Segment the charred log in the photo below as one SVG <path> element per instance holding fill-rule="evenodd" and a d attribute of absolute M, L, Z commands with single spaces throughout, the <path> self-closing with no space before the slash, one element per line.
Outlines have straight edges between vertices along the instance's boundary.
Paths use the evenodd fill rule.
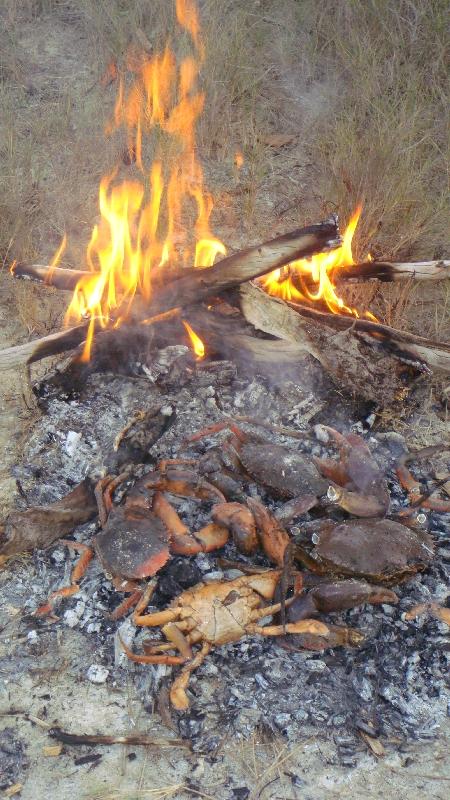
<path fill-rule="evenodd" d="M 369 401 L 381 408 L 395 403 L 405 394 L 405 385 L 398 353 L 394 354 L 385 346 L 374 348 L 375 339 L 358 335 L 353 324 L 360 321 L 347 317 L 313 311 L 311 317 L 281 300 L 270 296 L 254 285 L 249 284 L 241 288 L 241 309 L 246 320 L 259 330 L 277 337 L 287 343 L 301 343 L 313 358 L 318 358 L 337 388 L 352 397 Z"/>

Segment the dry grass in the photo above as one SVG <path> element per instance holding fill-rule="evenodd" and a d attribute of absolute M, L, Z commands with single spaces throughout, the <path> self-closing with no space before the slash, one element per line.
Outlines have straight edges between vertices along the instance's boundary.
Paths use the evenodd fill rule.
<path fill-rule="evenodd" d="M 336 207 L 344 220 L 360 200 L 365 205 L 356 240 L 357 252 L 371 251 L 388 257 L 417 258 L 440 256 L 448 245 L 448 77 L 445 58 L 447 4 L 445 0 L 378 0 L 346 2 L 331 0 L 323 6 L 311 0 L 204 0 L 200 4 L 206 59 L 201 78 L 208 99 L 199 127 L 199 146 L 209 176 L 219 177 L 219 189 L 233 185 L 232 157 L 237 148 L 245 153 L 246 186 L 236 203 L 248 229 L 270 231 L 276 220 L 263 201 L 284 196 L 297 202 L 297 217 L 307 220 Z M 99 79 L 110 59 L 122 59 L 130 46 L 145 42 L 158 51 L 171 33 L 178 49 L 186 46 L 183 36 L 175 36 L 174 4 L 165 0 L 6 0 L 0 9 L 0 161 L 0 257 L 45 261 L 55 250 L 64 231 L 70 236 L 66 263 L 80 263 L 95 215 L 98 178 L 114 163 L 120 142 L 103 140 L 103 125 L 113 106 L 115 88 L 100 89 Z M 428 333 L 448 331 L 448 302 L 439 290 L 432 297 L 431 311 L 410 284 L 374 290 L 352 290 L 349 299 L 371 304 L 380 317 L 393 324 L 407 324 L 412 303 L 427 319 Z M 298 134 L 297 143 L 278 152 L 264 144 L 264 134 L 271 131 Z"/>

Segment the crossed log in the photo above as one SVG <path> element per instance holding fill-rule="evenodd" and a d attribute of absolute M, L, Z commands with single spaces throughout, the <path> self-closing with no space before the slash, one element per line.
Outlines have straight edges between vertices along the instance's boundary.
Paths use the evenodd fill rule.
<path fill-rule="evenodd" d="M 206 269 L 177 269 L 166 266 L 152 274 L 152 297 L 148 303 L 135 303 L 132 322 L 152 323 L 188 310 L 190 319 L 196 324 L 202 337 L 213 341 L 216 351 L 229 357 L 234 353 L 246 354 L 266 370 L 272 363 L 287 367 L 298 361 L 300 354 L 308 351 L 333 375 L 333 361 L 323 339 L 318 345 L 305 326 L 306 319 L 339 331 L 361 336 L 402 360 L 420 366 L 450 372 L 450 345 L 433 341 L 369 321 L 329 313 L 307 305 L 287 304 L 248 285 L 249 281 L 299 259 L 338 247 L 341 243 L 336 218 L 332 217 L 324 222 L 291 232 L 223 259 L 214 266 Z M 450 276 L 450 260 L 412 263 L 373 261 L 340 268 L 337 281 L 351 283 L 370 280 L 395 281 L 410 278 L 421 280 L 439 280 Z M 87 321 L 76 326 L 27 343 L 0 351 L 0 369 L 7 369 L 34 362 L 75 348 L 85 340 L 88 325 Z M 276 337 L 279 341 L 256 339 L 244 324 L 235 319 L 231 331 L 229 321 L 201 310 L 199 304 L 208 297 L 215 296 L 246 283 L 241 293 L 241 309 L 244 319 L 253 326 Z M 93 273 L 80 270 L 54 268 L 38 265 L 27 266 L 18 264 L 13 270 L 14 276 L 38 281 L 62 290 L 73 291 L 79 280 Z M 98 327 L 97 336 L 105 330 Z"/>

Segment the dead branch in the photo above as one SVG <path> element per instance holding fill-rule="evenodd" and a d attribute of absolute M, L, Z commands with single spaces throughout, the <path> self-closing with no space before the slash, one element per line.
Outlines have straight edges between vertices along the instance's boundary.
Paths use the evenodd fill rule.
<path fill-rule="evenodd" d="M 121 744 L 137 746 L 151 746 L 161 748 L 166 748 L 181 747 L 190 749 L 190 743 L 184 739 L 166 738 L 155 738 L 142 733 L 136 733 L 122 736 L 114 735 L 73 734 L 65 731 L 58 727 L 52 727 L 48 732 L 51 737 L 67 745 L 82 745 L 91 744 L 102 745 Z"/>
<path fill-rule="evenodd" d="M 450 260 L 436 260 L 424 262 L 407 262 L 373 261 L 361 262 L 353 265 L 336 268 L 331 276 L 336 285 L 361 283 L 374 281 L 383 282 L 394 282 L 410 279 L 417 281 L 432 280 L 436 281 L 450 278 Z M 27 279 L 40 283 L 44 283 L 57 289 L 73 291 L 80 280 L 92 277 L 95 273 L 87 271 L 62 268 L 53 268 L 47 265 L 27 265 L 18 263 L 14 266 L 12 273 L 16 278 Z M 175 280 L 185 274 L 184 270 L 173 270 L 169 273 L 169 267 L 165 266 L 164 270 L 156 270 L 156 284 L 161 280 Z M 303 280 L 309 286 L 315 285 L 303 276 Z"/>
<path fill-rule="evenodd" d="M 410 262 L 369 261 L 338 268 L 332 274 L 333 281 L 338 285 L 345 283 L 359 283 L 371 281 L 388 282 L 393 282 L 410 279 L 417 281 L 436 280 L 442 280 L 450 278 L 450 260 L 436 260 L 424 262 Z"/>
<path fill-rule="evenodd" d="M 289 306 L 302 316 L 311 320 L 324 324 L 341 331 L 350 330 L 355 333 L 363 334 L 367 340 L 380 345 L 388 352 L 401 360 L 418 366 L 425 365 L 433 369 L 450 374 L 450 344 L 431 340 L 408 332 L 403 332 L 382 324 L 363 319 L 356 319 L 318 310 L 301 304 L 288 303 Z"/>
<path fill-rule="evenodd" d="M 7 517 L 2 535 L 0 539 L 0 560 L 5 559 L 15 554 L 49 546 L 53 542 L 59 538 L 72 532 L 76 526 L 90 520 L 97 512 L 97 506 L 94 495 L 93 488 L 89 479 L 85 479 L 67 495 L 58 501 L 41 507 L 31 507 L 24 511 L 14 511 Z"/>

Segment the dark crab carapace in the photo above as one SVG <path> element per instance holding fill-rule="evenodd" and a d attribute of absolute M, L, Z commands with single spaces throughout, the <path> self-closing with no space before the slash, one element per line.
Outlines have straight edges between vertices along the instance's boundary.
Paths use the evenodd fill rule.
<path fill-rule="evenodd" d="M 434 545 L 432 537 L 423 531 L 412 529 L 395 521 L 387 519 L 368 519 L 366 520 L 352 520 L 336 524 L 328 520 L 321 525 L 314 548 L 309 552 L 299 545 L 296 549 L 296 557 L 310 568 L 319 572 L 365 578 L 370 581 L 390 584 L 403 580 L 409 575 L 427 567 L 434 556 Z"/>
<path fill-rule="evenodd" d="M 230 421 L 213 425 L 191 436 L 188 441 L 193 442 L 224 429 L 230 430 L 231 436 L 222 449 L 229 456 L 234 456 L 234 468 L 241 466 L 251 478 L 270 493 L 279 498 L 304 500 L 299 513 L 303 513 L 319 503 L 324 496 L 355 516 L 384 516 L 387 512 L 390 500 L 385 478 L 372 456 L 367 445 L 361 437 L 351 434 L 346 437 L 331 428 L 326 428 L 337 443 L 341 454 L 341 462 L 307 455 L 286 446 L 265 441 L 255 440 Z M 219 457 L 216 449 L 214 458 L 207 452 L 200 462 L 209 472 L 209 478 L 212 482 L 220 480 L 220 488 L 224 490 L 223 476 L 218 465 Z"/>

